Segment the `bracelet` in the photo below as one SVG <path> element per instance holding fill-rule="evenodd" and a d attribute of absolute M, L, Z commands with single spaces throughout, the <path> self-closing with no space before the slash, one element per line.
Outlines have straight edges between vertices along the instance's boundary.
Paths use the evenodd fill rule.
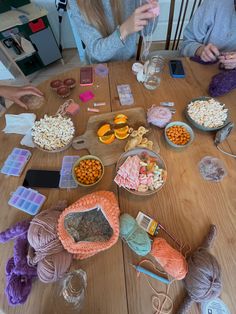
<path fill-rule="evenodd" d="M 118 25 L 116 29 L 118 34 L 119 38 L 123 44 L 124 46 L 125 44 L 125 39 L 122 38 L 120 30 L 120 25 Z"/>

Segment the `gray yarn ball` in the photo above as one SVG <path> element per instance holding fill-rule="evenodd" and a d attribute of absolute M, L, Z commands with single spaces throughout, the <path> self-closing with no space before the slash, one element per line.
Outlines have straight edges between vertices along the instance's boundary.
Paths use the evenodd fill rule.
<path fill-rule="evenodd" d="M 185 286 L 189 296 L 193 301 L 200 303 L 217 297 L 220 295 L 222 287 L 221 276 L 221 272 L 220 267 L 215 257 L 205 249 L 200 248 L 189 258 L 188 262 L 188 266 L 189 270 L 184 280 Z"/>

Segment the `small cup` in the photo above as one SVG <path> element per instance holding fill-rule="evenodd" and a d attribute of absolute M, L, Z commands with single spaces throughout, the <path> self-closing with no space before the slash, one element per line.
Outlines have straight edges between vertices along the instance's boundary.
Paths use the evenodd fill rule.
<path fill-rule="evenodd" d="M 64 85 L 70 88 L 71 89 L 75 87 L 76 85 L 76 80 L 72 78 L 68 78 L 63 81 Z"/>
<path fill-rule="evenodd" d="M 59 87 L 64 85 L 62 81 L 60 80 L 54 80 L 52 81 L 51 81 L 50 86 L 54 91 L 58 91 L 57 90 Z"/>
<path fill-rule="evenodd" d="M 65 98 L 69 96 L 70 94 L 70 88 L 66 86 L 63 85 L 61 86 L 57 89 L 57 93 L 60 97 Z"/>

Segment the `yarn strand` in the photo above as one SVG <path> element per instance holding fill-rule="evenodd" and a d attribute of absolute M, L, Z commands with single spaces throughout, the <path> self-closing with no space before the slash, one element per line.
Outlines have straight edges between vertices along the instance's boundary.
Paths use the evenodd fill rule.
<path fill-rule="evenodd" d="M 166 292 L 160 292 L 155 289 L 147 277 L 147 275 L 143 274 L 145 279 L 150 287 L 154 293 L 154 294 L 152 297 L 152 307 L 155 312 L 153 313 L 156 314 L 169 314 L 172 312 L 173 308 L 173 301 L 169 295 L 169 289 L 174 280 L 171 280 L 171 282 L 168 286 L 167 284 Z M 145 263 L 147 263 L 151 264 L 154 269 L 159 272 L 168 276 L 169 275 L 162 271 L 156 266 L 154 264 L 151 260 L 145 259 L 138 264 L 140 266 Z M 167 300 L 168 300 L 170 304 L 168 308 L 167 309 L 163 309 L 164 306 Z M 164 298 L 163 302 L 161 302 L 161 297 L 165 297 Z M 140 274 L 138 271 L 138 276 L 139 278 Z"/>

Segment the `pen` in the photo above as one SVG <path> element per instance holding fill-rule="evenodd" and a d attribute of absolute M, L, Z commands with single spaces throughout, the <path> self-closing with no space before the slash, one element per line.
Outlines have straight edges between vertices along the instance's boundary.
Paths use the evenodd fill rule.
<path fill-rule="evenodd" d="M 155 279 L 160 281 L 161 282 L 166 284 L 170 284 L 170 281 L 169 280 L 154 273 L 140 266 L 138 266 L 131 264 L 131 266 L 133 266 L 137 271 L 145 274 Z"/>

